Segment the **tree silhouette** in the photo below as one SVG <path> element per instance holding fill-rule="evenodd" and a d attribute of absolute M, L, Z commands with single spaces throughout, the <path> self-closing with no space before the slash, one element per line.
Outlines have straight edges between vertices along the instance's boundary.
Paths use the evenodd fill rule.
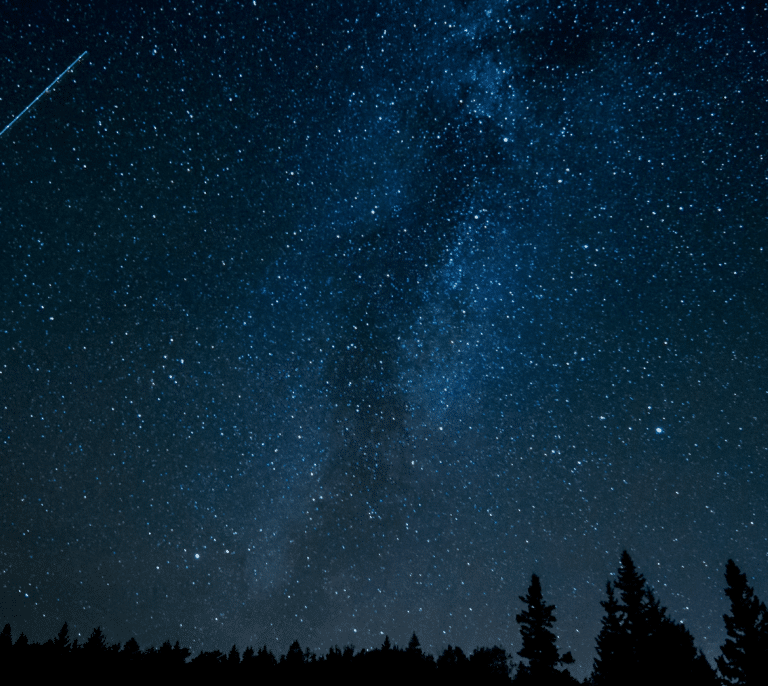
<path fill-rule="evenodd" d="M 235 644 L 233 644 L 232 648 L 231 648 L 227 657 L 227 661 L 230 667 L 233 668 L 240 665 L 241 659 L 240 654 Z"/>
<path fill-rule="evenodd" d="M 415 632 L 413 632 L 405 651 L 392 651 L 390 654 L 393 659 L 390 662 L 395 672 L 400 672 L 410 680 L 418 681 L 431 679 L 434 675 L 435 663 L 432 655 L 425 655 L 421 648 L 420 642 Z"/>
<path fill-rule="evenodd" d="M 101 627 L 95 627 L 90 635 L 83 645 L 81 650 L 76 654 L 77 664 L 92 673 L 98 673 L 105 667 L 108 657 L 106 638 Z"/>
<path fill-rule="evenodd" d="M 124 645 L 118 657 L 119 662 L 123 670 L 128 674 L 133 675 L 140 668 L 142 655 L 140 647 L 136 639 L 131 637 Z"/>
<path fill-rule="evenodd" d="M 271 676 L 277 663 L 277 661 L 273 653 L 267 649 L 267 645 L 263 645 L 258 651 L 253 661 L 254 668 L 261 678 L 269 679 Z"/>
<path fill-rule="evenodd" d="M 65 621 L 53 643 L 56 656 L 61 656 L 70 650 L 70 645 L 68 629 L 68 625 Z"/>
<path fill-rule="evenodd" d="M 648 655 L 653 665 L 654 680 L 660 684 L 678 684 L 687 683 L 705 686 L 716 686 L 718 682 L 716 673 L 701 651 L 695 647 L 694 639 L 682 623 L 677 623 L 664 614 L 659 620 L 653 632 Z"/>
<path fill-rule="evenodd" d="M 95 627 L 83 646 L 83 650 L 90 654 L 99 654 L 106 651 L 107 646 L 106 642 L 106 638 L 100 627 Z"/>
<path fill-rule="evenodd" d="M 685 683 L 716 684 L 714 672 L 701 651 L 697 650 L 692 637 L 685 627 L 669 618 L 629 555 L 625 550 L 622 554 L 616 582 L 607 584 L 608 599 L 601 604 L 606 612 L 597 641 L 598 658 L 595 660 L 591 680 L 595 686 L 614 684 L 655 684 L 660 685 Z"/>
<path fill-rule="evenodd" d="M 520 626 L 522 641 L 522 647 L 518 654 L 521 658 L 527 660 L 527 664 L 521 664 L 515 681 L 519 683 L 527 683 L 554 682 L 558 679 L 568 678 L 558 669 L 558 665 L 574 663 L 570 652 L 561 656 L 556 645 L 556 636 L 551 630 L 556 620 L 554 614 L 555 606 L 544 603 L 539 576 L 533 573 L 527 595 L 519 597 L 526 605 L 526 610 L 516 615 L 516 620 Z"/>
<path fill-rule="evenodd" d="M 177 640 L 172 649 L 174 657 L 176 664 L 186 664 L 187 659 L 191 656 L 191 651 L 189 648 L 181 646 L 178 640 Z"/>
<path fill-rule="evenodd" d="M 505 650 L 497 646 L 489 648 L 483 647 L 474 649 L 469 659 L 469 666 L 470 682 L 504 685 L 509 684 L 509 659 Z"/>
<path fill-rule="evenodd" d="M 178 641 L 173 646 L 168 639 L 161 644 L 160 649 L 150 648 L 145 651 L 143 661 L 153 672 L 158 678 L 172 678 L 185 663 L 190 654 L 189 648 L 181 648 Z"/>
<path fill-rule="evenodd" d="M 437 676 L 444 686 L 474 683 L 503 686 L 510 684 L 510 656 L 498 646 L 476 648 L 469 657 L 460 648 L 449 645 L 437 659 L 423 651 L 415 631 L 404 650 L 385 637 L 382 647 L 355 653 L 354 646 L 333 647 L 321 658 L 295 640 L 278 662 L 265 645 L 256 652 L 249 646 L 241 655 L 234 644 L 227 655 L 218 650 L 203 651 L 187 666 L 190 650 L 166 640 L 159 649 L 151 646 L 142 652 L 135 638 L 109 646 L 101 627 L 96 627 L 82 646 L 71 639 L 65 622 L 55 639 L 30 644 L 23 631 L 14 644 L 9 623 L 0 631 L 0 662 L 8 673 L 21 666 L 28 676 L 33 669 L 50 678 L 60 678 L 63 669 L 91 680 L 119 673 L 120 680 L 193 678 L 267 682 L 300 678 L 344 684 L 366 683 L 375 686 L 398 682 L 433 682 Z M 726 595 L 731 602 L 730 613 L 724 616 L 728 637 L 716 662 L 722 676 L 720 682 L 686 627 L 670 618 L 628 553 L 623 551 L 615 581 L 606 583 L 606 598 L 601 604 L 604 611 L 596 647 L 597 651 L 589 686 L 678 686 L 685 683 L 700 686 L 768 686 L 768 609 L 757 597 L 732 559 L 726 564 Z M 519 597 L 525 608 L 515 616 L 523 639 L 518 655 L 523 660 L 513 682 L 522 686 L 561 686 L 578 683 L 563 666 L 574 662 L 569 653 L 560 655 L 554 630 L 555 606 L 545 604 L 539 577 L 533 574 L 526 595 Z"/>
<path fill-rule="evenodd" d="M 24 664 L 28 659 L 30 646 L 28 637 L 22 632 L 17 639 L 13 647 L 14 657 L 18 664 Z"/>
<path fill-rule="evenodd" d="M 255 665 L 255 649 L 251 646 L 247 646 L 242 654 L 241 663 L 243 671 L 251 672 Z"/>
<path fill-rule="evenodd" d="M 601 629 L 596 641 L 596 650 L 598 657 L 595 659 L 592 678 L 592 683 L 598 686 L 608 682 L 606 676 L 619 673 L 623 670 L 622 655 L 623 639 L 619 605 L 616 599 L 613 585 L 608 581 L 606 587 L 607 600 L 600 602 L 606 613 L 601 621 Z"/>
<path fill-rule="evenodd" d="M 6 661 L 11 653 L 13 645 L 12 636 L 12 632 L 10 624 L 6 623 L 0 635 L 0 660 Z"/>
<path fill-rule="evenodd" d="M 442 676 L 441 678 L 450 677 L 454 677 L 458 681 L 463 681 L 463 676 L 467 671 L 469 660 L 461 648 L 457 646 L 453 647 L 449 644 L 442 654 L 436 660 L 438 671 Z"/>
<path fill-rule="evenodd" d="M 421 655 L 422 653 L 419 639 L 414 631 L 409 641 L 407 649 L 410 653 L 415 654 Z"/>
<path fill-rule="evenodd" d="M 107 646 L 107 651 L 109 654 L 110 664 L 114 664 L 113 656 L 119 655 L 121 648 L 120 642 Z"/>
<path fill-rule="evenodd" d="M 280 663 L 280 667 L 287 672 L 294 676 L 302 673 L 305 662 L 305 657 L 298 640 L 295 640 L 289 647 L 288 651 L 285 655 L 281 656 Z"/>
<path fill-rule="evenodd" d="M 193 667 L 200 680 L 215 678 L 217 674 L 220 674 L 226 660 L 226 656 L 220 650 L 213 650 L 211 651 L 201 651 L 190 663 Z"/>
<path fill-rule="evenodd" d="M 768 609 L 754 594 L 753 589 L 747 583 L 746 574 L 742 573 L 733 560 L 728 559 L 725 575 L 727 585 L 725 592 L 731 603 L 731 615 L 723 615 L 728 637 L 721 649 L 721 654 L 715 661 L 725 684 L 751 685 L 768 683 Z"/>

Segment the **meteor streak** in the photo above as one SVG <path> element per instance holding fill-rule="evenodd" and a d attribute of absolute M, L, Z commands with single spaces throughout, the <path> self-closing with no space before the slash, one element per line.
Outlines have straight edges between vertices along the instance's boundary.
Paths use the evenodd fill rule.
<path fill-rule="evenodd" d="M 68 72 L 75 67 L 78 62 L 87 54 L 86 50 L 56 78 L 45 90 L 41 93 L 0 132 L 0 137 L 2 137 L 5 132 L 12 127 L 15 122 L 17 121 L 46 93 Z"/>

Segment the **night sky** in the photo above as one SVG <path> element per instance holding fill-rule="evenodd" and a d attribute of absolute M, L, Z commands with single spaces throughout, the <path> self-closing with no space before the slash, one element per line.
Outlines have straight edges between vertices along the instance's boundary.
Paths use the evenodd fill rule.
<path fill-rule="evenodd" d="M 521 648 L 516 615 L 533 572 L 541 576 L 546 601 L 556 604 L 561 651 L 573 650 L 579 677 L 591 668 L 607 582 L 626 547 L 672 617 L 683 621 L 710 658 L 724 641 L 724 562 L 733 557 L 763 600 L 768 599 L 768 82 L 768 10 L 763 2 L 530 2 L 494 0 L 268 2 L 243 2 L 5 3 L 0 11 L 0 126 L 5 126 L 84 50 L 88 55 L 0 139 L 0 621 L 38 642 L 54 636 L 64 621 L 84 638 L 99 624 L 113 643 L 135 636 L 143 647 L 177 639 L 194 650 L 265 644 L 280 655 L 294 639 L 324 653 L 330 645 L 380 646 L 386 634 L 402 646 L 415 630 L 426 650 L 496 644 L 513 653 Z"/>

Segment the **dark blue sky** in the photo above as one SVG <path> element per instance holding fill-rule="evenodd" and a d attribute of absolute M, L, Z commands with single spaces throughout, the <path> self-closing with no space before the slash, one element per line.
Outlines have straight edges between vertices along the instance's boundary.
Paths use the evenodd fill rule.
<path fill-rule="evenodd" d="M 5 126 L 85 49 L 88 56 L 0 139 L 0 397 L 0 619 L 38 641 L 54 635 L 65 619 L 83 635 L 99 624 L 114 642 L 136 636 L 142 646 L 172 638 L 196 650 L 265 643 L 279 653 L 294 639 L 321 651 L 333 644 L 380 645 L 385 632 L 402 645 L 415 630 L 427 650 L 497 644 L 515 653 L 521 645 L 514 617 L 533 572 L 541 576 L 546 601 L 556 604 L 561 650 L 573 650 L 579 675 L 591 667 L 605 584 L 626 547 L 673 617 L 684 622 L 710 657 L 724 640 L 724 564 L 732 556 L 765 599 L 768 520 L 766 185 L 766 9 L 755 4 L 696 2 L 697 10 L 672 3 L 566 2 L 259 2 L 248 3 L 152 3 L 150 9 L 74 2 L 0 9 L 0 125 Z"/>

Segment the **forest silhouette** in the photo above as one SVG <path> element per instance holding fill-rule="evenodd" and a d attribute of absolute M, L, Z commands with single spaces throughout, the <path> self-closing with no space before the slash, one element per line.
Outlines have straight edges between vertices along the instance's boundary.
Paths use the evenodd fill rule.
<path fill-rule="evenodd" d="M 688 684 L 705 686 L 727 684 L 754 686 L 768 685 L 768 611 L 733 560 L 727 561 L 725 594 L 730 602 L 730 612 L 724 616 L 727 637 L 714 668 L 696 646 L 690 631 L 669 616 L 625 550 L 614 581 L 607 581 L 601 628 L 596 639 L 596 655 L 590 675 L 580 682 L 569 672 L 574 661 L 569 651 L 561 655 L 554 630 L 556 606 L 545 604 L 539 577 L 533 574 L 526 594 L 519 597 L 525 607 L 516 617 L 521 637 L 520 648 L 514 655 L 497 646 L 476 648 L 468 655 L 459 647 L 449 645 L 436 659 L 422 650 L 415 632 L 405 648 L 392 644 L 388 635 L 380 648 L 358 650 L 334 646 L 320 657 L 294 640 L 286 653 L 277 658 L 267 647 L 203 651 L 193 658 L 190 649 L 167 641 L 159 647 L 141 648 L 134 637 L 122 644 L 109 644 L 101 628 L 96 626 L 86 641 L 71 640 L 66 622 L 56 637 L 41 644 L 30 643 L 23 632 L 13 641 L 10 623 L 0 633 L 0 661 L 6 674 L 56 678 L 70 674 L 79 679 L 105 679 L 126 683 L 141 679 L 220 679 L 243 684 L 289 683 L 294 680 L 329 680 L 335 684 L 364 684 L 417 683 L 557 686 L 580 683 L 596 686 L 659 686 Z"/>

